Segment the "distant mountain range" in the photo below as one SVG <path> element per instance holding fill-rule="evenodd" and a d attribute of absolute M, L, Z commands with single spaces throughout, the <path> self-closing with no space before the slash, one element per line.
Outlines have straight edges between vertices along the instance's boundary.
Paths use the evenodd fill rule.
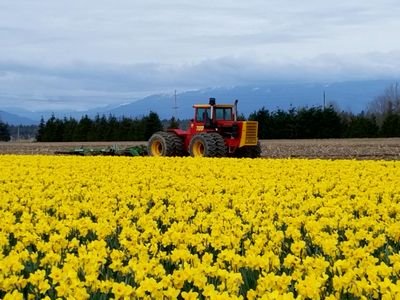
<path fill-rule="evenodd" d="M 377 80 L 373 81 L 363 81 L 339 82 L 327 84 L 323 83 L 284 83 L 262 84 L 255 86 L 218 87 L 185 92 L 177 94 L 176 103 L 174 94 L 159 94 L 146 97 L 137 101 L 114 107 L 91 109 L 87 111 L 58 111 L 54 113 L 57 118 L 70 117 L 79 118 L 85 114 L 92 117 L 98 114 L 132 117 L 139 117 L 147 114 L 151 111 L 158 113 L 161 119 L 168 119 L 175 115 L 181 119 L 191 118 L 193 114 L 192 105 L 196 103 L 207 103 L 210 97 L 216 98 L 217 103 L 233 103 L 235 99 L 239 99 L 239 112 L 246 116 L 262 107 L 272 110 L 281 109 L 285 110 L 291 107 L 318 106 L 328 105 L 333 103 L 342 110 L 351 111 L 357 113 L 366 109 L 368 103 L 384 92 L 387 87 L 395 82 L 394 80 Z M 50 117 L 53 112 L 45 111 L 33 112 L 17 108 L 7 108 L 7 112 L 0 110 L 0 119 L 10 124 L 37 124 L 42 116 L 46 119 Z"/>
<path fill-rule="evenodd" d="M 16 114 L 10 113 L 3 111 L 0 110 L 0 121 L 12 125 L 33 125 L 38 123 L 38 121 L 36 120 L 21 116 Z"/>

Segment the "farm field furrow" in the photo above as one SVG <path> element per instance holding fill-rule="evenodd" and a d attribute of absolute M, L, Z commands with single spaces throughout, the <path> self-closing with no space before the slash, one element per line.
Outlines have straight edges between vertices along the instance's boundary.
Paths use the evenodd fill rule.
<path fill-rule="evenodd" d="M 400 161 L 293 159 L 211 159 L 135 157 L 75 157 L 42 155 L 0 155 L 0 282 L 0 299 L 42 298 L 115 299 L 253 299 L 257 298 L 272 299 L 400 299 Z"/>

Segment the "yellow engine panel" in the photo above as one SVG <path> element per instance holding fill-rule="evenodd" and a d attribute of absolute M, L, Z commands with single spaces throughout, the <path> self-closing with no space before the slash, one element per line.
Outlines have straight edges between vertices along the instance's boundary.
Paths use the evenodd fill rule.
<path fill-rule="evenodd" d="M 241 137 L 239 147 L 248 146 L 253 146 L 257 145 L 258 139 L 258 122 L 256 121 L 245 121 L 243 123 Z"/>

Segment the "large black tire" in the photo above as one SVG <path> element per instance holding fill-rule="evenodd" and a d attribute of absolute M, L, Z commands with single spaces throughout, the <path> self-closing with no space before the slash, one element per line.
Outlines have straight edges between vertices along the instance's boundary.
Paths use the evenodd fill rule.
<path fill-rule="evenodd" d="M 175 156 L 177 152 L 177 147 L 176 143 L 178 143 L 175 137 L 179 138 L 174 133 L 166 132 L 159 131 L 159 132 L 154 133 L 150 138 L 148 142 L 148 154 L 151 156 Z"/>
<path fill-rule="evenodd" d="M 214 132 L 216 133 L 208 133 L 211 135 L 214 140 L 216 148 L 216 157 L 226 157 L 227 155 L 227 148 L 225 144 L 224 138 L 218 133 Z"/>
<path fill-rule="evenodd" d="M 257 145 L 252 147 L 251 152 L 251 156 L 249 157 L 253 158 L 257 158 L 261 157 L 262 151 L 261 147 L 260 142 L 257 142 Z"/>
<path fill-rule="evenodd" d="M 173 140 L 174 150 L 175 151 L 174 155 L 177 156 L 182 156 L 187 155 L 187 153 L 184 149 L 184 144 L 182 139 L 177 135 L 173 133 L 169 133 L 171 134 L 171 139 Z"/>
<path fill-rule="evenodd" d="M 215 157 L 217 154 L 217 150 L 216 143 L 214 139 L 210 134 L 206 133 L 201 133 L 193 136 L 189 144 L 189 152 L 192 157 Z"/>
<path fill-rule="evenodd" d="M 235 156 L 241 158 L 256 158 L 261 157 L 261 147 L 259 141 L 256 146 L 246 146 L 239 148 L 235 151 Z"/>

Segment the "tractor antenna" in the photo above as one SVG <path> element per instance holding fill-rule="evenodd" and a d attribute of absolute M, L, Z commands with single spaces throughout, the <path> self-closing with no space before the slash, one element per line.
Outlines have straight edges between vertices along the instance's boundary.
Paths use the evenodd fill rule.
<path fill-rule="evenodd" d="M 177 97 L 176 88 L 174 91 L 174 107 L 173 105 L 174 112 L 174 116 L 177 121 L 177 108 L 178 110 L 177 101 Z"/>

